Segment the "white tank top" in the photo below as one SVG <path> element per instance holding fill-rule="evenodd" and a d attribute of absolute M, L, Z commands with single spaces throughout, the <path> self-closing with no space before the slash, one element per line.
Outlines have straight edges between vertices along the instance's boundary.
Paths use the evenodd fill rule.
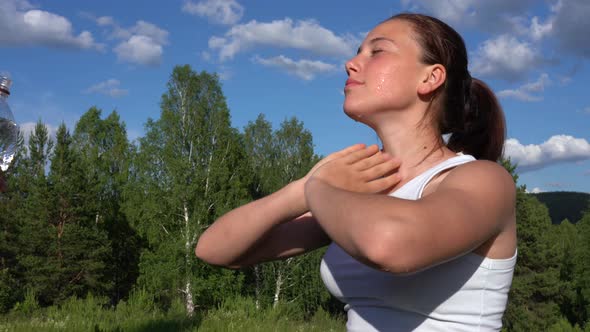
<path fill-rule="evenodd" d="M 348 331 L 469 331 L 500 331 L 516 261 L 516 254 L 510 259 L 491 259 L 473 253 L 469 253 L 452 260 L 419 272 L 407 275 L 398 275 L 374 269 L 361 263 L 349 255 L 333 242 L 323 257 L 320 268 L 321 276 L 330 293 L 346 304 Z M 403 199 L 416 200 L 420 198 L 426 185 L 434 176 L 447 169 L 475 160 L 472 156 L 460 154 L 437 165 L 411 180 L 390 195 Z"/>

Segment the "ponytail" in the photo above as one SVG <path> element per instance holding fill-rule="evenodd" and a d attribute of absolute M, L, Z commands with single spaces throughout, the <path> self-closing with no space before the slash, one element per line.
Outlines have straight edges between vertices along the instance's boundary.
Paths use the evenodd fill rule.
<path fill-rule="evenodd" d="M 449 119 L 445 119 L 451 135 L 446 147 L 456 152 L 462 152 L 472 155 L 477 159 L 481 159 L 497 161 L 502 155 L 506 131 L 504 115 L 500 105 L 493 91 L 481 80 L 469 77 L 469 87 L 465 94 L 465 105 L 462 113 L 456 112 L 445 112 L 448 113 L 454 113 L 461 116 L 456 116 L 452 119 L 454 123 L 450 123 Z"/>

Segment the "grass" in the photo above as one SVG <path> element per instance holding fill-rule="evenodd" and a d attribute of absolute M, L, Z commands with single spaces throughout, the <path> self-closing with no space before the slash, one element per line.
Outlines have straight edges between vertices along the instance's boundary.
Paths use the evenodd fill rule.
<path fill-rule="evenodd" d="M 0 332 L 41 331 L 89 331 L 93 332 L 120 331 L 142 332 L 147 331 L 209 331 L 214 332 L 237 331 L 284 331 L 288 332 L 303 331 L 345 331 L 345 323 L 343 319 L 333 317 L 321 309 L 307 320 L 294 306 L 284 305 L 273 308 L 257 309 L 253 300 L 249 298 L 236 298 L 223 304 L 214 310 L 197 312 L 190 318 L 186 316 L 184 308 L 180 302 L 176 302 L 165 312 L 156 308 L 148 298 L 140 294 L 125 302 L 121 302 L 115 307 L 108 307 L 104 299 L 91 297 L 84 299 L 71 299 L 58 307 L 39 308 L 25 301 L 8 314 L 0 317 Z"/>

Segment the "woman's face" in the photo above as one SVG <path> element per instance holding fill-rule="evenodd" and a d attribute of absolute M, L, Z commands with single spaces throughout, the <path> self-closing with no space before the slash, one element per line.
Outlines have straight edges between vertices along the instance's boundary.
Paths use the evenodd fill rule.
<path fill-rule="evenodd" d="M 411 107 L 419 98 L 417 90 L 419 83 L 427 78 L 426 66 L 420 62 L 421 50 L 413 36 L 414 32 L 410 23 L 400 20 L 391 20 L 380 24 L 369 33 L 363 42 L 357 55 L 346 63 L 346 69 L 349 77 L 344 88 L 345 95 L 344 108 L 345 113 L 354 119 L 361 121 L 367 116 L 381 112 L 403 110 Z"/>

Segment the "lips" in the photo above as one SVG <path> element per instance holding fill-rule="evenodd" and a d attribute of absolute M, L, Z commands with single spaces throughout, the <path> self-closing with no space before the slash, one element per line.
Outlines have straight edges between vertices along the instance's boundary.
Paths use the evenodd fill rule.
<path fill-rule="evenodd" d="M 347 87 L 357 86 L 355 85 L 360 85 L 363 83 L 361 82 L 350 78 L 346 81 L 345 85 L 345 89 Z"/>

